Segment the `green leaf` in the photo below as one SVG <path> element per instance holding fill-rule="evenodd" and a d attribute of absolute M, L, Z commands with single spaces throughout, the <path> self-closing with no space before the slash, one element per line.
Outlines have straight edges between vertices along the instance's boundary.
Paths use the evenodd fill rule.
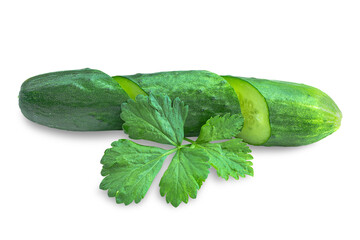
<path fill-rule="evenodd" d="M 192 146 L 193 147 L 187 148 L 182 148 L 178 149 L 170 164 L 168 168 L 165 172 L 160 182 L 160 192 L 161 196 L 166 196 L 166 201 L 176 207 L 182 202 L 188 203 L 188 197 L 195 199 L 197 195 L 197 191 L 201 186 L 207 177 L 209 173 L 210 164 L 208 162 L 208 156 L 203 149 Z"/>
<path fill-rule="evenodd" d="M 217 143 L 211 143 L 199 144 L 210 156 L 209 162 L 217 171 L 218 176 L 223 177 L 226 181 L 231 176 L 238 180 L 240 175 L 240 177 L 244 177 L 247 175 L 253 176 L 252 161 L 247 161 L 254 158 L 249 154 L 251 151 L 247 145 L 240 139 L 236 138 L 225 142 Z"/>
<path fill-rule="evenodd" d="M 145 146 L 137 144 L 129 140 L 122 139 L 112 143 L 112 148 L 107 149 L 101 161 L 103 168 L 101 174 L 105 176 L 100 185 L 100 189 L 107 190 L 110 197 L 115 197 L 117 203 L 124 203 L 127 205 L 134 201 L 137 203 L 144 197 L 155 177 L 158 173 L 167 155 L 171 153 L 171 150 L 166 150 L 156 147 Z"/>
<path fill-rule="evenodd" d="M 241 131 L 244 121 L 242 115 L 238 114 L 230 115 L 229 113 L 222 116 L 218 116 L 210 118 L 201 128 L 199 136 L 195 142 L 202 143 L 214 141 L 226 139 L 230 139 L 235 136 Z"/>
<path fill-rule="evenodd" d="M 176 146 L 181 145 L 184 137 L 184 125 L 188 112 L 188 107 L 178 98 L 174 99 L 173 104 L 167 95 L 154 95 L 150 94 L 149 96 L 139 95 L 136 97 L 136 101 L 130 100 L 126 103 L 122 103 L 122 112 L 120 116 L 125 122 L 123 128 L 130 138 L 137 139 L 143 139 L 165 144 L 170 144 Z"/>

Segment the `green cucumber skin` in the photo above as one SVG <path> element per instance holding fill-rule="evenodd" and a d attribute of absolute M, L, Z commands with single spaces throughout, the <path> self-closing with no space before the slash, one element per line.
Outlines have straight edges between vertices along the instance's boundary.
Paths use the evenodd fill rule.
<path fill-rule="evenodd" d="M 239 102 L 236 94 L 234 90 L 227 81 L 218 75 L 208 71 L 196 71 L 182 71 L 162 72 L 150 74 L 139 74 L 127 76 L 121 76 L 127 78 L 135 83 L 147 93 L 165 93 L 172 99 L 178 97 L 188 105 L 189 105 L 189 111 L 184 130 L 186 136 L 197 136 L 201 127 L 210 117 L 218 115 L 223 115 L 227 113 L 235 114 L 241 112 Z"/>
<path fill-rule="evenodd" d="M 271 136 L 264 145 L 267 146 L 297 146 L 310 144 L 318 141 L 335 132 L 340 126 L 342 117 L 342 113 L 336 104 L 327 94 L 316 88 L 306 85 L 281 81 L 261 79 L 240 77 L 240 79 L 245 80 L 257 89 L 265 97 L 269 110 L 269 118 L 271 129 Z"/>
<path fill-rule="evenodd" d="M 40 124 L 59 129 L 81 131 L 93 131 L 121 129 L 123 123 L 120 118 L 121 107 L 121 103 L 128 100 L 128 96 L 118 83 L 108 75 L 98 70 L 88 69 L 82 69 L 80 70 L 63 71 L 44 74 L 33 77 L 27 80 L 22 84 L 19 96 L 19 105 L 24 116 L 30 120 Z"/>
<path fill-rule="evenodd" d="M 90 69 L 55 72 L 39 75 L 26 80 L 21 87 L 19 95 L 19 105 L 24 116 L 33 121 L 50 127 L 67 130 L 85 131 L 120 130 L 123 123 L 119 116 L 121 111 L 121 104 L 130 98 L 115 80 L 101 71 Z M 342 115 L 336 104 L 328 95 L 317 89 L 306 85 L 279 81 L 239 77 L 252 85 L 265 97 L 270 112 L 271 135 L 267 142 L 262 145 L 269 146 L 292 146 L 305 145 L 318 141 L 336 131 L 340 126 Z M 150 74 L 139 74 L 128 76 L 124 76 L 140 86 L 146 93 L 159 92 L 167 94 L 172 98 L 179 97 L 189 105 L 190 109 L 185 128 L 186 136 L 193 136 L 197 135 L 202 125 L 212 116 L 228 113 L 234 114 L 240 112 L 239 102 L 234 90 L 222 77 L 207 71 L 175 71 Z"/>

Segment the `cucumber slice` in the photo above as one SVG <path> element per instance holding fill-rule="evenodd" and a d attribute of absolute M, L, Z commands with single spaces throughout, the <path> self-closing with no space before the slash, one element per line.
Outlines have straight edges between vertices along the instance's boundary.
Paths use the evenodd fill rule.
<path fill-rule="evenodd" d="M 253 145 L 260 145 L 265 143 L 270 138 L 271 134 L 271 129 L 269 119 L 269 110 L 265 99 L 261 93 L 257 89 L 247 82 L 235 77 L 229 76 L 222 76 L 233 88 L 235 91 L 239 100 L 241 111 L 244 117 L 244 123 L 242 131 L 239 133 L 238 137 L 243 139 L 246 142 Z"/>
<path fill-rule="evenodd" d="M 116 76 L 112 77 L 115 81 L 119 83 L 122 88 L 128 95 L 128 96 L 134 100 L 135 100 L 135 97 L 140 94 L 147 95 L 137 84 L 130 80 L 124 77 L 120 76 Z"/>

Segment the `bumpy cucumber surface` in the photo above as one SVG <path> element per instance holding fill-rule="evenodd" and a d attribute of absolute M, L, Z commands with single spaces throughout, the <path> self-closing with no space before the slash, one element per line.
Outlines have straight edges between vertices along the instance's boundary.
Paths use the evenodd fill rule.
<path fill-rule="evenodd" d="M 119 84 L 109 76 L 101 71 L 90 69 L 77 70 L 56 72 L 36 76 L 27 80 L 22 84 L 19 96 L 19 105 L 24 116 L 31 120 L 40 124 L 59 129 L 83 131 L 91 131 L 121 129 L 123 123 L 120 118 L 121 104 L 130 98 Z"/>
<path fill-rule="evenodd" d="M 283 146 L 296 146 L 309 144 L 320 140 L 336 131 L 340 126 L 342 114 L 335 102 L 326 94 L 318 89 L 307 85 L 287 82 L 262 79 L 238 77 L 229 77 L 234 81 L 238 81 L 241 86 L 247 85 L 253 87 L 254 92 L 258 91 L 264 98 L 267 108 L 262 107 L 264 102 L 260 100 L 251 102 L 241 102 L 241 99 L 253 99 L 245 89 L 234 86 L 239 98 L 241 107 L 245 118 L 244 128 L 240 136 L 247 140 L 250 144 L 272 146 L 276 145 Z M 267 115 L 270 128 L 270 132 L 256 126 L 262 125 L 266 125 L 263 120 Z M 251 121 L 246 121 L 246 116 L 250 116 Z M 259 137 L 253 141 L 253 136 Z M 228 75 L 223 78 L 229 78 Z M 267 135 L 268 139 L 264 141 Z"/>
<path fill-rule="evenodd" d="M 40 124 L 60 129 L 84 131 L 111 130 L 121 129 L 123 123 L 119 116 L 121 111 L 121 103 L 140 94 L 146 94 L 158 92 L 167 94 L 172 98 L 179 97 L 188 104 L 190 109 L 185 128 L 186 137 L 197 135 L 202 125 L 212 116 L 228 113 L 240 113 L 240 105 L 245 119 L 244 127 L 239 136 L 249 143 L 254 145 L 283 146 L 293 146 L 309 144 L 317 141 L 329 135 L 339 128 L 342 116 L 341 112 L 333 100 L 327 95 L 318 89 L 302 84 L 251 78 L 225 76 L 221 77 L 208 71 L 179 71 L 111 77 L 101 71 L 90 69 L 77 70 L 49 73 L 33 77 L 25 81 L 21 88 L 19 96 L 19 104 L 22 112 L 29 119 Z"/>
<path fill-rule="evenodd" d="M 210 117 L 218 115 L 223 115 L 227 113 L 235 114 L 241 112 L 239 103 L 235 91 L 227 81 L 218 75 L 207 71 L 175 71 L 171 72 L 163 72 L 151 74 L 139 74 L 128 76 L 122 76 L 137 84 L 139 87 L 147 93 L 153 92 L 164 93 L 168 95 L 172 99 L 178 97 L 188 105 L 189 105 L 189 111 L 187 120 L 184 127 L 186 136 L 195 136 L 198 134 L 201 127 Z"/>

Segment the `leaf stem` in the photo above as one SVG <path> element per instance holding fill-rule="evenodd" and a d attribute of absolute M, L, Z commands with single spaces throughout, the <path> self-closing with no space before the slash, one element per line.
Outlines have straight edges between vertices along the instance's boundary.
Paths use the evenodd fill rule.
<path fill-rule="evenodd" d="M 179 148 L 175 148 L 171 149 L 166 152 L 162 155 L 160 157 L 168 156 L 168 155 L 172 154 L 172 153 L 177 151 L 178 149 Z"/>
<path fill-rule="evenodd" d="M 188 138 L 184 137 L 184 141 L 185 140 L 191 143 L 196 143 L 196 142 Z"/>

